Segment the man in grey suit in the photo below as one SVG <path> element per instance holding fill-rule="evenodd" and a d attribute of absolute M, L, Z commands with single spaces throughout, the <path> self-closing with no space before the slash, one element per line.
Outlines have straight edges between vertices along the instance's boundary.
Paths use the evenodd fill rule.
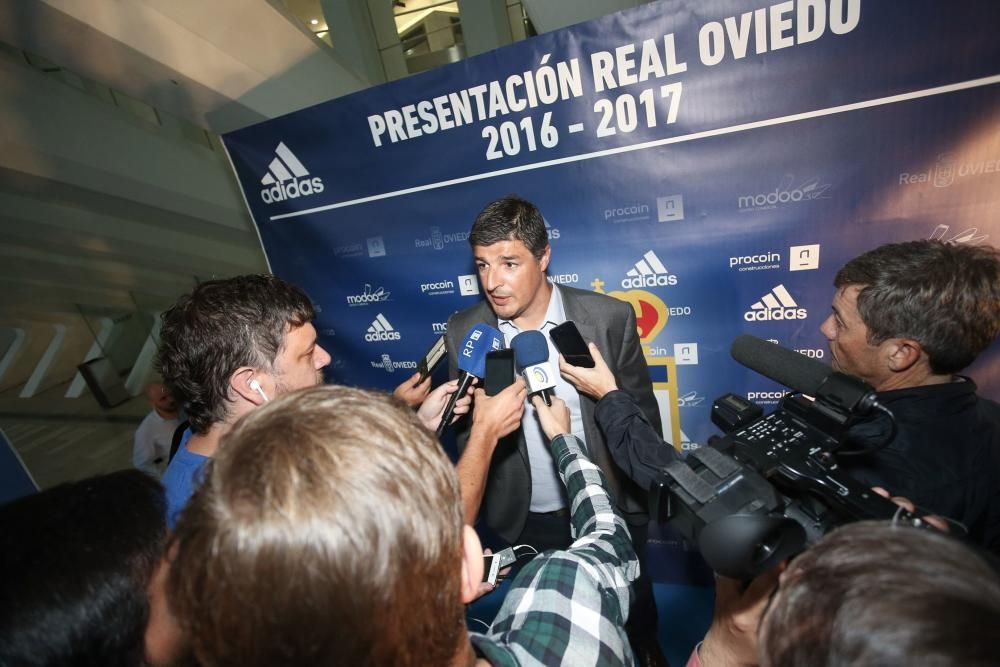
<path fill-rule="evenodd" d="M 521 331 L 536 330 L 546 333 L 564 321 L 573 321 L 585 339 L 594 342 L 608 363 L 621 388 L 633 396 L 656 431 L 663 430 L 646 363 L 639 344 L 634 311 L 630 305 L 604 295 L 557 285 L 547 279 L 546 272 L 552 254 L 542 214 L 532 203 L 511 195 L 487 205 L 475 220 L 469 236 L 485 301 L 449 317 L 447 343 L 451 378 L 457 376 L 457 352 L 466 333 L 474 324 L 483 323 L 499 328 L 507 344 Z M 500 441 L 485 458 L 490 462 L 485 481 L 472 479 L 472 484 L 484 483 L 480 513 L 488 526 L 511 544 L 530 544 L 540 550 L 567 548 L 572 541 L 564 487 L 560 482 L 533 405 L 526 403 L 520 429 Z M 602 434 L 594 420 L 595 402 L 560 377 L 554 393 L 570 406 L 573 434 L 585 442 L 589 457 L 604 471 L 614 498 L 627 522 L 644 570 L 647 519 L 646 490 L 638 487 L 614 464 Z M 655 607 L 647 574 L 637 584 L 638 604 L 632 608 L 645 627 L 640 638 L 630 634 L 641 664 L 664 664 L 655 641 Z M 558 369 L 558 353 L 549 339 L 549 363 Z M 466 454 L 468 427 L 458 435 L 458 447 Z M 641 659 L 652 652 L 652 660 Z"/>

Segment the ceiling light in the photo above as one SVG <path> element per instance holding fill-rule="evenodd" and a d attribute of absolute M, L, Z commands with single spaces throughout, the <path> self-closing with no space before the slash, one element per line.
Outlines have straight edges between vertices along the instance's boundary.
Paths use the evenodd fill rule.
<path fill-rule="evenodd" d="M 319 24 L 319 20 L 314 18 L 310 20 L 310 24 L 313 25 L 317 25 Z"/>

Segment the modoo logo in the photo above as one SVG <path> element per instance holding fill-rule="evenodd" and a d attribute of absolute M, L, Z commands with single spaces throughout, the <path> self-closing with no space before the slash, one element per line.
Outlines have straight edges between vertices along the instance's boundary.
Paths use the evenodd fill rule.
<path fill-rule="evenodd" d="M 432 325 L 432 330 L 435 335 L 441 335 L 447 333 L 447 322 L 433 322 Z"/>
<path fill-rule="evenodd" d="M 261 196 L 264 202 L 269 204 L 323 192 L 324 186 L 322 179 L 318 177 L 308 178 L 311 174 L 284 143 L 280 142 L 275 150 L 275 157 L 269 165 L 267 174 L 261 179 L 261 183 L 264 187 L 261 192 Z"/>
<path fill-rule="evenodd" d="M 832 186 L 820 183 L 818 178 L 808 179 L 793 187 L 793 177 L 788 176 L 775 190 L 756 194 L 743 195 L 738 198 L 738 207 L 740 211 L 751 210 L 771 209 L 784 205 L 824 198 L 828 198 L 827 190 Z"/>
<path fill-rule="evenodd" d="M 677 275 L 671 275 L 667 269 L 652 250 L 644 254 L 642 259 L 638 261 L 632 269 L 628 271 L 621 283 L 621 287 L 632 289 L 636 288 L 664 286 L 673 286 L 677 284 Z"/>
<path fill-rule="evenodd" d="M 370 284 L 365 284 L 365 288 L 362 294 L 346 296 L 346 301 L 349 306 L 367 305 L 367 304 L 387 301 L 391 293 L 381 287 L 373 291 Z"/>
<path fill-rule="evenodd" d="M 807 310 L 799 307 L 787 290 L 783 285 L 778 285 L 751 306 L 749 310 L 744 314 L 744 319 L 749 322 L 760 321 L 785 320 L 802 320 L 807 318 Z"/>
<path fill-rule="evenodd" d="M 385 317 L 380 312 L 368 329 L 364 339 L 369 342 L 390 341 L 396 341 L 401 340 L 401 336 L 399 332 L 395 330 Z"/>

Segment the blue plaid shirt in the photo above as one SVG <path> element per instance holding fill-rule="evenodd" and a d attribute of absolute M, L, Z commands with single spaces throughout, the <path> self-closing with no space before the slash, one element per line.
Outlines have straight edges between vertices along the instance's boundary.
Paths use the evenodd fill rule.
<path fill-rule="evenodd" d="M 478 655 L 498 666 L 566 665 L 575 667 L 633 665 L 633 656 L 624 628 L 630 601 L 630 585 L 638 576 L 639 566 L 626 525 L 608 495 L 604 473 L 586 457 L 579 441 L 574 436 L 564 435 L 554 439 L 550 446 L 570 502 L 572 535 L 576 539 L 567 550 L 547 552 L 535 558 L 518 573 L 489 631 L 483 634 L 470 633 L 470 638 Z"/>

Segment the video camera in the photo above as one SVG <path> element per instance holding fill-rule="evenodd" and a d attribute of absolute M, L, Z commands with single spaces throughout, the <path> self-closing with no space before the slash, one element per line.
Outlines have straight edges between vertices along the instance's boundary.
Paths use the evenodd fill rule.
<path fill-rule="evenodd" d="M 859 418 L 878 410 L 890 417 L 892 428 L 885 445 L 896 435 L 893 414 L 878 403 L 874 390 L 864 382 L 780 346 L 752 336 L 742 335 L 734 341 L 731 352 L 736 361 L 793 389 L 772 413 L 765 416 L 761 407 L 731 393 L 713 403 L 712 420 L 726 435 L 661 468 L 650 489 L 650 514 L 661 522 L 667 521 L 700 550 L 707 563 L 719 574 L 747 580 L 772 568 L 780 561 L 800 552 L 838 524 L 864 519 L 893 519 L 922 527 L 924 522 L 840 471 L 833 454 L 844 445 L 847 429 Z"/>

